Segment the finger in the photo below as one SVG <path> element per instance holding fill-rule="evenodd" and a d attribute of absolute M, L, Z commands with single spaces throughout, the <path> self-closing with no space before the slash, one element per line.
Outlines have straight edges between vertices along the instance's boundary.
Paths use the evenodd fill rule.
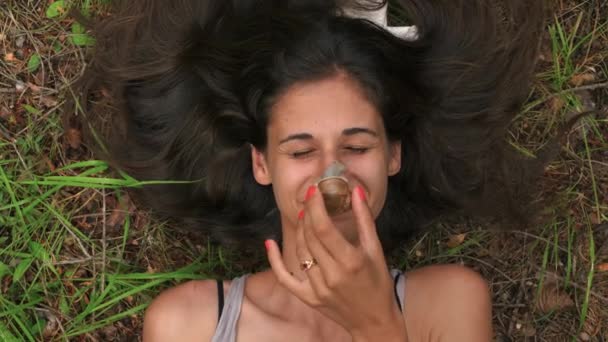
<path fill-rule="evenodd" d="M 312 254 L 308 247 L 303 234 L 304 226 L 304 217 L 305 213 L 303 209 L 299 214 L 297 221 L 296 230 L 296 254 L 300 263 L 301 263 L 305 260 L 309 260 L 314 258 L 314 254 Z M 300 265 L 297 266 L 300 267 Z"/>
<path fill-rule="evenodd" d="M 307 272 L 317 293 L 324 288 L 335 281 L 335 277 L 339 275 L 340 270 L 336 262 L 333 257 L 322 244 L 313 232 L 313 230 L 310 213 L 305 215 L 302 221 L 302 228 L 298 233 L 304 241 L 308 249 L 317 261 L 318 266 L 312 268 Z"/>
<path fill-rule="evenodd" d="M 357 186 L 353 190 L 351 198 L 352 198 L 351 203 L 357 226 L 359 237 L 360 246 L 370 255 L 377 256 L 380 254 L 384 257 L 382 247 L 378 237 L 376 225 L 370 208 L 367 202 L 365 192 L 361 186 Z"/>
<path fill-rule="evenodd" d="M 318 188 L 305 204 L 305 212 L 310 215 L 310 225 L 312 232 L 320 243 L 339 265 L 350 261 L 355 253 L 357 252 L 355 247 L 345 239 L 343 235 L 337 229 L 328 215 L 323 201 L 323 197 Z"/>
<path fill-rule="evenodd" d="M 303 280 L 301 281 L 292 276 L 286 268 L 282 259 L 280 250 L 279 250 L 278 246 L 274 240 L 266 240 L 267 256 L 273 272 L 277 278 L 278 281 L 301 300 L 305 302 L 310 302 L 311 296 L 311 288 L 308 279 Z"/>

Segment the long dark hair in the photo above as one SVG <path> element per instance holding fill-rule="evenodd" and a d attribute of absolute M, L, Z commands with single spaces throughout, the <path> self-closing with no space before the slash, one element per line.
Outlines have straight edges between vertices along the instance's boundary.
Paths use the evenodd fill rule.
<path fill-rule="evenodd" d="M 508 126 L 529 92 L 543 20 L 542 1 L 516 0 L 393 0 L 391 11 L 397 6 L 418 29 L 419 40 L 403 41 L 369 21 L 342 16 L 342 6 L 358 6 L 360 10 L 372 10 L 385 5 L 380 1 L 281 0 L 235 0 L 231 1 L 179 0 L 115 0 L 113 15 L 96 23 L 93 29 L 97 42 L 91 62 L 78 86 L 84 111 L 81 122 L 101 134 L 103 146 L 91 146 L 116 167 L 141 180 L 186 180 L 192 183 L 147 186 L 133 190 L 138 201 L 161 217 L 173 219 L 178 225 L 207 233 L 216 243 L 259 245 L 265 238 L 281 239 L 281 223 L 271 187 L 259 185 L 253 178 L 250 154 L 251 145 L 264 151 L 269 109 L 281 93 L 294 83 L 322 79 L 341 71 L 358 81 L 382 115 L 389 139 L 402 142 L 402 170 L 390 179 L 386 203 L 377 221 L 378 233 L 387 253 L 414 232 L 441 214 L 461 210 L 465 213 L 503 218 L 516 222 L 525 222 L 532 194 L 530 184 L 540 169 L 537 163 L 525 162 L 509 150 L 505 138 Z M 110 125 L 99 124 L 109 118 Z"/>

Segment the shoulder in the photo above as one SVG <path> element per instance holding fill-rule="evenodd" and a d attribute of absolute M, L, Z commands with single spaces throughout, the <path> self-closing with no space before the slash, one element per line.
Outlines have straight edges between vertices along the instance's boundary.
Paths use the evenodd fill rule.
<path fill-rule="evenodd" d="M 210 341 L 216 329 L 218 316 L 218 297 L 216 280 L 199 280 L 190 281 L 164 291 L 153 301 L 146 311 L 144 320 L 143 337 L 144 342 L 167 341 L 173 340 L 180 341 Z"/>
<path fill-rule="evenodd" d="M 404 286 L 405 302 L 404 317 L 409 335 L 413 340 L 426 339 L 432 335 L 436 336 L 448 334 L 452 337 L 459 336 L 458 341 L 489 341 L 488 337 L 491 333 L 491 312 L 492 306 L 490 292 L 487 281 L 478 273 L 467 267 L 458 265 L 433 265 L 420 268 L 406 273 Z"/>

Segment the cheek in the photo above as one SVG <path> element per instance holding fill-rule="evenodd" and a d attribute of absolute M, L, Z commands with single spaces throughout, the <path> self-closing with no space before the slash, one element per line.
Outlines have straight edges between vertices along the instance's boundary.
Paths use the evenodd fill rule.
<path fill-rule="evenodd" d="M 381 211 L 385 203 L 387 193 L 388 179 L 387 170 L 385 166 L 385 161 L 381 160 L 374 160 L 373 163 L 368 163 L 360 169 L 360 180 L 365 186 L 370 194 L 368 202 L 375 217 L 377 217 Z"/>
<path fill-rule="evenodd" d="M 299 192 L 301 192 L 302 185 L 305 180 L 305 172 L 302 170 L 289 165 L 277 165 L 277 168 L 273 172 L 273 190 L 278 209 L 282 212 L 289 212 L 297 209 L 297 205 Z"/>
<path fill-rule="evenodd" d="M 383 179 L 376 177 L 373 184 L 369 184 L 372 186 L 369 190 L 371 193 L 371 197 L 369 202 L 368 202 L 371 208 L 373 214 L 375 218 L 379 215 L 385 203 L 387 194 L 387 179 Z"/>

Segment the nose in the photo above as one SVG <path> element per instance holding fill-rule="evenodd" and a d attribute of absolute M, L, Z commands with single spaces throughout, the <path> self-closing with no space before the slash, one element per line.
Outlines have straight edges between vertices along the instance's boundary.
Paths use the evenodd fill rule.
<path fill-rule="evenodd" d="M 347 178 L 348 172 L 348 166 L 340 160 L 336 158 L 332 158 L 322 163 L 322 167 L 319 173 L 320 174 L 319 179 L 329 177 L 333 177 L 340 176 Z"/>

